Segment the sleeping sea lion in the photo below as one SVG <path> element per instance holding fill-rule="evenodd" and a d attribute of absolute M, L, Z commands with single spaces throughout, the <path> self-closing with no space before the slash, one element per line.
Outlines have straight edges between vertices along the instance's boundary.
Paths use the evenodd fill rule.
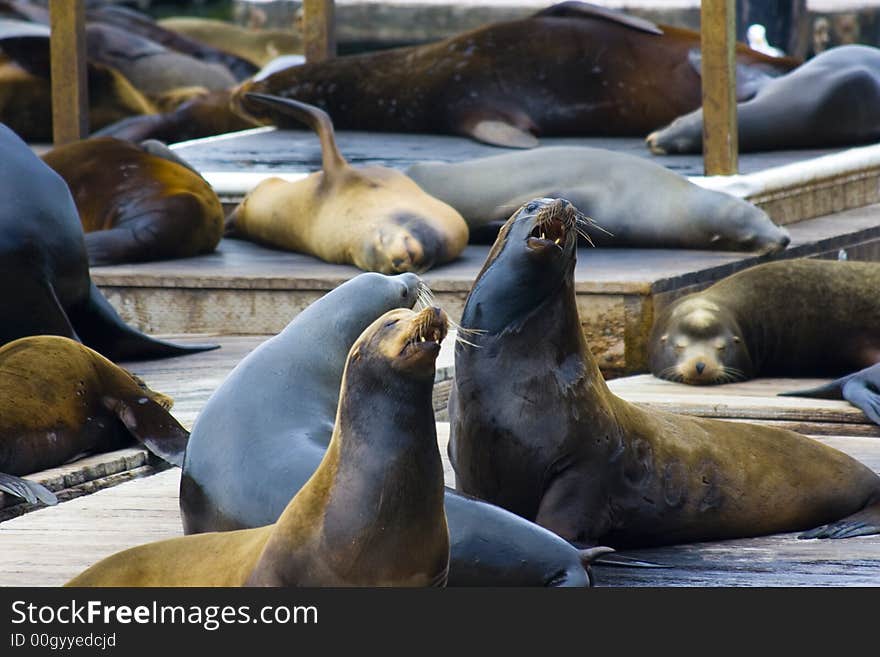
<path fill-rule="evenodd" d="M 170 398 L 149 389 L 143 382 L 88 347 L 67 338 L 55 336 L 37 336 L 19 339 L 0 347 L 0 490 L 22 497 L 31 504 L 40 501 L 54 503 L 54 496 L 41 486 L 19 476 L 62 465 L 82 453 L 111 451 L 138 441 L 153 453 L 173 465 L 181 466 L 188 433 L 168 412 L 173 402 Z"/>
<path fill-rule="evenodd" d="M 253 529 L 186 536 L 133 548 L 104 559 L 68 583 L 73 586 L 445 586 L 449 564 L 449 538 L 443 504 L 443 473 L 432 409 L 432 392 L 436 358 L 447 327 L 445 313 L 430 306 L 418 313 L 403 308 L 390 311 L 373 322 L 358 339 L 348 354 L 332 438 L 319 467 L 289 503 L 275 524 Z"/>
<path fill-rule="evenodd" d="M 848 45 L 834 48 L 821 53 L 786 75 L 765 81 L 753 97 L 738 104 L 737 113 L 739 150 L 743 152 L 803 148 L 825 148 L 875 142 L 880 135 L 880 49 L 861 45 Z M 697 153 L 702 151 L 703 129 L 702 108 L 680 117 L 649 135 L 646 140 L 651 151 L 658 154 Z"/>
<path fill-rule="evenodd" d="M 266 105 L 303 121 L 319 135 L 322 149 L 322 170 L 294 183 L 271 177 L 252 190 L 230 215 L 228 225 L 235 235 L 278 248 L 306 253 L 332 263 L 352 264 L 364 270 L 391 273 L 425 270 L 457 258 L 468 241 L 468 228 L 462 217 L 452 208 L 422 191 L 414 182 L 397 170 L 378 166 L 353 168 L 347 163 L 337 149 L 331 120 L 322 110 L 291 100 L 251 94 L 248 102 Z"/>
<path fill-rule="evenodd" d="M 472 232 L 491 227 L 494 234 L 515 209 L 532 198 L 557 197 L 570 201 L 578 210 L 592 218 L 603 230 L 590 235 L 596 246 L 741 250 L 769 253 L 784 249 L 790 239 L 787 231 L 773 223 L 766 213 L 744 200 L 692 184 L 686 178 L 643 158 L 599 148 L 559 146 L 546 147 L 452 163 L 416 163 L 405 171 L 422 189 L 460 211 Z"/>
<path fill-rule="evenodd" d="M 451 429 L 449 451 L 459 489 L 519 514 L 579 545 L 644 546 L 731 538 L 809 529 L 802 537 L 845 537 L 880 533 L 880 476 L 849 456 L 795 432 L 763 426 L 699 418 L 643 409 L 610 393 L 584 337 L 576 306 L 574 282 L 578 214 L 566 200 L 535 199 L 516 211 L 502 230 L 466 301 L 461 325 L 473 331 L 467 343 L 456 344 L 454 381 L 449 403 Z"/>
<path fill-rule="evenodd" d="M 216 345 L 181 346 L 151 338 L 125 324 L 91 280 L 82 229 L 75 204 L 66 183 L 6 126 L 0 126 L 0 198 L 4 199 L 0 213 L 0 345 L 25 336 L 48 334 L 77 339 L 113 361 L 174 356 L 215 348 Z"/>
<path fill-rule="evenodd" d="M 178 158 L 169 150 L 157 154 L 156 145 L 150 153 L 142 147 L 109 137 L 83 140 L 54 148 L 41 158 L 62 177 L 71 189 L 85 234 L 85 244 L 91 266 L 189 257 L 212 252 L 220 241 L 223 232 L 224 214 L 220 201 L 210 185 L 194 170 L 169 158 Z"/>
<path fill-rule="evenodd" d="M 880 362 L 880 304 L 875 293 L 880 287 L 880 263 L 794 259 L 758 265 L 724 278 L 703 291 L 682 297 L 661 311 L 655 321 L 649 340 L 649 366 L 655 376 L 686 384 L 703 385 L 741 381 L 760 376 L 803 377 L 838 376 Z"/>
<path fill-rule="evenodd" d="M 463 135 L 497 146 L 530 147 L 537 145 L 536 135 L 643 135 L 702 104 L 698 56 L 700 44 L 699 32 L 667 26 L 583 2 L 566 2 L 549 7 L 528 18 L 490 24 L 434 43 L 342 57 L 285 69 L 261 80 L 247 80 L 239 86 L 236 95 L 242 110 L 260 119 L 280 120 L 246 100 L 247 93 L 264 93 L 307 102 L 328 111 L 338 129 L 396 132 L 420 132 Z M 739 99 L 754 94 L 754 80 L 792 70 L 798 60 L 770 57 L 737 44 Z"/>

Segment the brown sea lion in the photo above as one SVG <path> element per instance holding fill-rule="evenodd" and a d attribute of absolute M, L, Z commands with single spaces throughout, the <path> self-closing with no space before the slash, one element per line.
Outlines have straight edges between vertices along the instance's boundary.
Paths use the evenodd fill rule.
<path fill-rule="evenodd" d="M 184 35 L 197 41 L 234 54 L 258 65 L 263 66 L 278 56 L 286 54 L 298 54 L 303 52 L 302 37 L 293 30 L 267 29 L 251 29 L 220 20 L 192 17 L 172 17 L 157 21 L 160 26 Z"/>
<path fill-rule="evenodd" d="M 468 228 L 464 220 L 454 209 L 422 191 L 413 181 L 397 170 L 378 166 L 353 168 L 347 163 L 337 149 L 330 119 L 323 111 L 300 102 L 254 94 L 250 102 L 264 104 L 307 123 L 320 137 L 322 149 L 322 170 L 294 183 L 271 177 L 252 190 L 230 215 L 228 224 L 237 236 L 279 248 L 311 254 L 331 263 L 352 264 L 364 270 L 388 274 L 423 270 L 457 258 L 468 242 Z"/>
<path fill-rule="evenodd" d="M 880 263 L 795 259 L 762 264 L 726 277 L 703 291 L 680 298 L 661 311 L 654 324 L 649 341 L 649 365 L 654 376 L 687 384 L 702 385 L 741 381 L 760 376 L 803 377 L 838 376 L 880 362 L 880 302 L 876 293 L 880 286 Z"/>
<path fill-rule="evenodd" d="M 753 97 L 737 104 L 738 150 L 745 152 L 800 148 L 825 148 L 876 142 L 880 134 L 880 49 L 861 45 L 850 45 L 829 49 L 784 76 L 767 80 Z M 649 135 L 646 142 L 651 151 L 658 154 L 697 153 L 702 151 L 703 131 L 702 109 L 697 109 Z"/>
<path fill-rule="evenodd" d="M 496 23 L 426 45 L 334 58 L 326 61 L 288 68 L 261 80 L 242 82 L 235 96 L 244 110 L 257 118 L 279 120 L 247 101 L 245 94 L 254 92 L 292 98 L 321 107 L 331 115 L 337 128 L 376 131 L 438 133 L 464 135 L 494 145 L 528 148 L 537 144 L 535 135 L 642 135 L 701 105 L 701 85 L 698 70 L 699 32 L 662 25 L 583 2 L 563 2 L 524 19 Z M 787 71 L 797 65 L 797 60 L 770 57 L 737 44 L 739 98 L 753 94 L 754 79 Z"/>
<path fill-rule="evenodd" d="M 440 309 L 428 307 L 419 313 L 406 309 L 391 310 L 372 323 L 350 349 L 344 373 L 334 431 L 322 461 L 309 480 L 292 499 L 275 524 L 253 529 L 192 535 L 132 548 L 103 560 L 69 582 L 69 586 L 411 586 L 445 585 L 449 563 L 449 538 L 444 510 L 443 475 L 432 406 L 435 360 L 446 332 L 446 316 Z"/>
<path fill-rule="evenodd" d="M 90 266 L 189 257 L 213 251 L 222 237 L 224 216 L 220 201 L 210 185 L 194 171 L 176 162 L 124 141 L 103 137 L 83 140 L 55 148 L 42 156 L 43 160 L 63 178 L 71 190 L 85 233 L 85 241 Z"/>
<path fill-rule="evenodd" d="M 36 336 L 19 339 L 0 347 L 0 490 L 20 496 L 33 504 L 38 500 L 54 503 L 54 495 L 19 476 L 62 465 L 82 453 L 111 451 L 138 441 L 159 457 L 180 467 L 189 433 L 167 412 L 173 402 L 170 398 L 147 388 L 143 382 L 86 346 L 67 338 L 55 336 Z"/>
<path fill-rule="evenodd" d="M 801 536 L 839 538 L 880 532 L 880 478 L 872 470 L 843 453 L 794 432 L 763 426 L 698 418 L 644 409 L 610 393 L 582 333 L 574 292 L 577 215 L 565 200 L 535 199 L 516 212 L 502 230 L 466 301 L 461 324 L 472 331 L 469 344 L 456 344 L 454 381 L 450 403 L 450 455 L 460 490 L 511 510 L 580 545 L 641 546 L 721 539 L 802 530 L 829 523 Z"/>

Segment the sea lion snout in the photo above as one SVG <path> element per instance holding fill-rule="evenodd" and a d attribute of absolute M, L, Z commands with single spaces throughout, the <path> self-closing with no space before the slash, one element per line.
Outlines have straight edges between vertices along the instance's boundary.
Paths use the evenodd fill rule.
<path fill-rule="evenodd" d="M 526 216 L 531 216 L 534 224 L 526 239 L 527 245 L 531 250 L 543 251 L 553 247 L 564 250 L 574 232 L 579 215 L 578 211 L 569 201 L 560 198 L 554 199 L 542 198 L 531 201 L 523 206 L 520 212 Z"/>

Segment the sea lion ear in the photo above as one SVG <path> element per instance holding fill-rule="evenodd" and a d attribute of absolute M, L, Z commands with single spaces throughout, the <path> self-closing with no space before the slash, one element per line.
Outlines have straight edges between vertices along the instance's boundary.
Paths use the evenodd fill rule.
<path fill-rule="evenodd" d="M 663 343 L 666 343 L 668 339 L 668 334 L 665 334 L 660 337 L 660 341 Z"/>
<path fill-rule="evenodd" d="M 738 344 L 742 341 L 741 340 L 738 336 L 733 336 L 732 339 L 733 342 L 737 344 Z"/>

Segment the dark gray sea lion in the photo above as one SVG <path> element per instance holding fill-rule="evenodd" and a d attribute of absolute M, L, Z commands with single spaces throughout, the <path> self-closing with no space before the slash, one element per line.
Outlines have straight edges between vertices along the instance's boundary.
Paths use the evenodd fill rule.
<path fill-rule="evenodd" d="M 214 348 L 214 345 L 181 346 L 151 338 L 125 324 L 91 280 L 81 224 L 74 201 L 64 180 L 36 156 L 30 148 L 7 127 L 0 125 L 0 198 L 4 199 L 0 213 L 0 345 L 22 337 L 45 334 L 56 335 L 77 339 L 113 361 L 174 356 Z"/>
<path fill-rule="evenodd" d="M 65 179 L 72 192 L 85 233 L 85 243 L 91 266 L 189 257 L 212 252 L 223 236 L 224 213 L 217 195 L 206 181 L 186 164 L 168 158 L 177 158 L 170 150 L 148 152 L 146 148 L 115 139 L 97 137 L 57 147 L 42 156 L 43 160 Z"/>
<path fill-rule="evenodd" d="M 802 148 L 824 148 L 876 142 L 880 135 L 880 49 L 859 45 L 846 45 L 825 51 L 784 76 L 766 80 L 754 97 L 738 104 L 737 111 L 739 149 L 744 152 Z M 695 153 L 702 151 L 703 126 L 702 110 L 698 109 L 675 120 L 647 137 L 648 147 L 656 154 Z"/>
<path fill-rule="evenodd" d="M 244 112 L 285 124 L 283 117 L 272 117 L 265 109 L 248 102 L 245 94 L 253 92 L 286 97 L 319 106 L 329 113 L 338 129 L 396 132 L 421 132 L 464 135 L 490 144 L 512 147 L 531 147 L 537 145 L 536 135 L 642 135 L 701 105 L 700 75 L 691 61 L 701 45 L 699 32 L 666 26 L 582 2 L 563 2 L 524 19 L 495 23 L 430 44 L 343 57 L 289 68 L 258 81 L 250 80 L 240 84 L 236 96 Z M 769 57 L 738 44 L 740 96 L 751 94 L 750 74 L 779 74 L 796 66 L 795 60 Z"/>
<path fill-rule="evenodd" d="M 333 431 L 345 356 L 363 328 L 389 308 L 412 306 L 419 293 L 419 279 L 411 274 L 389 277 L 368 272 L 350 280 L 307 307 L 280 334 L 267 341 L 242 360 L 209 399 L 196 422 L 186 453 L 180 498 L 185 533 L 235 530 L 273 523 L 321 462 Z M 507 511 L 446 489 L 445 503 L 451 542 L 450 585 L 588 586 L 588 564 L 597 554 L 580 551 L 548 531 Z"/>
<path fill-rule="evenodd" d="M 880 532 L 880 478 L 872 470 L 843 453 L 794 432 L 762 426 L 691 417 L 643 409 L 610 393 L 584 338 L 574 298 L 577 211 L 564 200 L 535 199 L 516 212 L 502 230 L 466 301 L 461 324 L 472 331 L 468 343 L 456 344 L 455 376 L 449 404 L 451 428 L 449 450 L 459 489 L 530 519 L 578 545 L 643 546 L 732 538 L 808 529 L 827 524 L 804 537 L 847 537 Z"/>
<path fill-rule="evenodd" d="M 598 148 L 578 147 L 546 147 L 524 152 L 516 152 L 454 163 L 418 163 L 408 168 L 405 173 L 427 192 L 452 206 L 462 214 L 472 232 L 489 225 L 500 227 L 515 209 L 532 198 L 549 197 L 565 198 L 604 229 L 591 233 L 591 239 L 598 246 L 743 250 L 767 253 L 783 249 L 789 242 L 788 231 L 774 224 L 766 213 L 744 200 L 692 184 L 686 178 L 643 158 Z"/>
<path fill-rule="evenodd" d="M 654 376 L 687 384 L 704 385 L 746 380 L 759 376 L 808 377 L 838 376 L 880 362 L 880 304 L 875 293 L 880 287 L 880 263 L 844 262 L 809 259 L 795 259 L 762 264 L 726 277 L 705 290 L 680 298 L 661 311 L 655 321 L 649 340 L 649 365 Z"/>
<path fill-rule="evenodd" d="M 449 567 L 449 538 L 443 503 L 443 473 L 432 409 L 432 393 L 436 357 L 447 328 L 445 313 L 430 306 L 418 313 L 405 309 L 392 310 L 375 320 L 353 345 L 347 359 L 333 435 L 318 468 L 287 505 L 275 524 L 253 529 L 186 536 L 130 549 L 105 559 L 68 583 L 74 586 L 445 586 Z"/>
<path fill-rule="evenodd" d="M 55 336 L 37 336 L 19 339 L 0 347 L 0 490 L 20 496 L 32 503 L 38 500 L 54 504 L 54 496 L 42 487 L 19 476 L 62 465 L 80 454 L 111 451 L 138 441 L 159 457 L 174 465 L 181 466 L 188 433 L 167 411 L 173 402 L 170 398 L 147 388 L 144 383 L 88 347 L 67 338 Z"/>
<path fill-rule="evenodd" d="M 872 422 L 880 425 L 880 363 L 871 366 L 816 388 L 780 393 L 780 396 L 792 396 L 829 399 L 845 399 L 863 411 Z"/>

